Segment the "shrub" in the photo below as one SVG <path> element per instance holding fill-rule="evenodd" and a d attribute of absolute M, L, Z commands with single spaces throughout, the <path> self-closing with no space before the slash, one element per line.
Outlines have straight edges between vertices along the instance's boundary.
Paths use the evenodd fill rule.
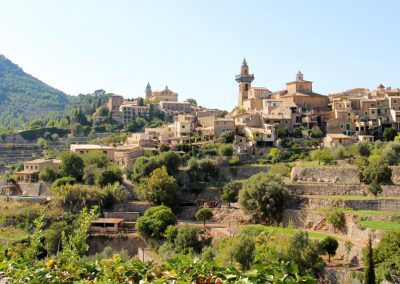
<path fill-rule="evenodd" d="M 102 171 L 98 176 L 96 181 L 97 182 L 95 183 L 101 187 L 107 186 L 105 185 L 117 183 L 121 184 L 123 180 L 122 172 L 120 168 L 116 166 L 112 166 L 107 169 Z"/>
<path fill-rule="evenodd" d="M 385 141 L 393 141 L 397 135 L 397 131 L 395 129 L 391 128 L 385 128 L 383 132 L 383 137 Z"/>
<path fill-rule="evenodd" d="M 57 170 L 52 167 L 48 165 L 46 166 L 45 166 L 43 170 L 40 172 L 39 177 L 42 181 L 47 182 L 52 182 L 56 180 L 58 176 L 58 174 Z"/>
<path fill-rule="evenodd" d="M 311 160 L 318 161 L 320 165 L 321 164 L 329 164 L 333 162 L 334 161 L 334 157 L 332 153 L 331 149 L 325 148 L 327 149 L 320 149 L 314 150 L 310 152 L 310 156 Z"/>
<path fill-rule="evenodd" d="M 192 158 L 188 161 L 189 168 L 188 173 L 188 175 L 191 181 L 208 181 L 213 179 L 217 179 L 219 174 L 219 170 L 212 160 L 208 159 L 196 160 L 198 159 Z"/>
<path fill-rule="evenodd" d="M 240 164 L 240 160 L 239 156 L 235 155 L 231 157 L 228 161 L 228 163 L 232 166 L 236 166 Z"/>
<path fill-rule="evenodd" d="M 379 183 L 378 183 L 374 181 L 373 183 L 372 181 L 372 183 L 368 185 L 368 189 L 370 193 L 371 193 L 375 196 L 376 196 L 380 193 L 382 192 L 382 188 Z"/>
<path fill-rule="evenodd" d="M 234 137 L 235 139 L 234 133 L 231 131 L 225 131 L 221 133 L 218 140 L 219 140 L 219 142 L 227 144 L 230 144 L 234 142 Z"/>
<path fill-rule="evenodd" d="M 136 228 L 140 235 L 146 238 L 152 237 L 156 238 L 160 238 L 164 233 L 168 226 L 175 225 L 176 221 L 175 217 L 171 209 L 165 206 L 161 205 L 162 206 L 158 206 L 152 207 L 147 210 L 146 211 L 143 216 L 138 218 L 136 224 Z"/>
<path fill-rule="evenodd" d="M 345 224 L 345 218 L 344 213 L 339 210 L 335 208 L 332 208 L 328 213 L 326 219 L 328 223 L 332 225 L 335 229 L 339 229 L 340 230 L 344 228 Z"/>
<path fill-rule="evenodd" d="M 271 148 L 268 153 L 268 158 L 272 163 L 276 163 L 282 160 L 283 156 L 282 151 L 278 148 Z"/>
<path fill-rule="evenodd" d="M 224 144 L 220 144 L 218 148 L 218 152 L 220 156 L 232 156 L 233 152 L 233 149 L 231 145 Z"/>
<path fill-rule="evenodd" d="M 52 186 L 55 187 L 60 187 L 66 185 L 72 185 L 76 183 L 76 179 L 72 177 L 67 177 L 69 176 L 61 178 L 60 178 L 54 181 L 54 182 Z"/>
<path fill-rule="evenodd" d="M 367 183 L 365 184 L 370 184 L 374 182 L 378 184 L 391 184 L 391 178 L 392 172 L 390 168 L 387 163 L 382 156 L 373 155 L 369 157 L 367 165 L 361 168 L 359 175 L 361 181 Z"/>

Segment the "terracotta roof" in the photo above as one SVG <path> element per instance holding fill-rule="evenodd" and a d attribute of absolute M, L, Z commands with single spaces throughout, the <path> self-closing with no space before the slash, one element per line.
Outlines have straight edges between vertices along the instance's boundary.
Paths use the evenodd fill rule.
<path fill-rule="evenodd" d="M 117 224 L 123 222 L 123 219 L 121 218 L 99 218 L 91 222 L 93 224 L 106 223 Z"/>

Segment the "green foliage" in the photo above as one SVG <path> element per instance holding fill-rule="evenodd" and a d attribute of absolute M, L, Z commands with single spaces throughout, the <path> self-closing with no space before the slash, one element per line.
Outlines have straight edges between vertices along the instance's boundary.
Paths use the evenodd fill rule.
<path fill-rule="evenodd" d="M 208 181 L 217 179 L 219 174 L 219 170 L 215 164 L 211 159 L 204 159 L 200 160 L 193 158 L 191 158 L 188 162 L 189 167 L 188 174 L 189 177 L 191 181 Z"/>
<path fill-rule="evenodd" d="M 137 132 L 143 129 L 145 125 L 147 122 L 145 119 L 141 118 L 136 118 L 135 120 L 128 123 L 124 125 L 124 130 L 127 132 Z"/>
<path fill-rule="evenodd" d="M 154 157 L 147 157 L 143 156 L 136 159 L 135 163 L 133 166 L 131 175 L 131 179 L 134 181 L 139 181 L 141 178 L 149 176 L 154 170 L 160 167 L 161 167 L 160 161 L 159 161 L 158 157 L 152 156 Z"/>
<path fill-rule="evenodd" d="M 111 166 L 106 169 L 100 172 L 100 173 L 97 178 L 96 183 L 97 185 L 101 187 L 105 187 L 107 185 L 117 183 L 121 184 L 123 180 L 123 177 L 121 169 L 117 166 Z"/>
<path fill-rule="evenodd" d="M 310 240 L 307 232 L 298 232 L 292 237 L 286 257 L 291 260 L 295 262 L 298 266 L 301 274 L 309 274 L 317 276 L 322 272 L 324 265 L 322 258 L 320 256 L 321 252 L 319 242 Z"/>
<path fill-rule="evenodd" d="M 272 162 L 270 163 L 275 163 L 279 162 L 283 159 L 283 155 L 282 150 L 281 150 L 278 148 L 271 148 L 268 153 L 268 159 Z"/>
<path fill-rule="evenodd" d="M 228 161 L 228 163 L 232 166 L 236 166 L 240 164 L 240 160 L 239 156 L 235 155 L 231 157 Z"/>
<path fill-rule="evenodd" d="M 368 185 L 368 189 L 370 193 L 371 193 L 375 196 L 376 196 L 382 192 L 382 189 L 381 185 L 374 181 L 372 183 Z"/>
<path fill-rule="evenodd" d="M 139 181 L 142 177 L 147 177 L 156 169 L 162 167 L 160 166 L 165 166 L 169 174 L 176 174 L 178 170 L 179 165 L 181 164 L 181 160 L 180 155 L 173 151 L 165 151 L 167 152 L 162 152 L 157 156 L 145 157 L 141 157 L 136 160 L 131 172 L 131 176 L 130 176 L 133 181 Z"/>
<path fill-rule="evenodd" d="M 100 151 L 89 151 L 89 152 L 82 154 L 81 157 L 84 163 L 85 167 L 89 166 L 90 165 L 94 165 L 98 168 L 104 168 L 108 166 L 110 162 L 108 160 L 106 155 Z"/>
<path fill-rule="evenodd" d="M 396 165 L 400 163 L 400 143 L 398 142 L 390 142 L 385 145 L 386 146 L 382 149 L 382 153 L 381 153 L 384 160 L 390 165 Z"/>
<path fill-rule="evenodd" d="M 191 252 L 195 252 L 200 253 L 202 246 L 201 242 L 199 239 L 200 230 L 198 227 L 191 225 L 185 225 L 181 227 L 174 227 L 177 229 L 172 229 L 170 225 L 166 232 L 166 236 L 168 231 L 168 241 L 172 244 L 174 248 L 176 253 L 181 253 L 186 254 Z"/>
<path fill-rule="evenodd" d="M 268 173 L 270 173 L 272 175 L 278 175 L 288 177 L 290 174 L 291 168 L 290 164 L 286 163 L 275 163 L 277 164 L 273 164 L 268 167 Z"/>
<path fill-rule="evenodd" d="M 227 187 L 225 189 L 224 187 L 223 193 L 221 196 L 221 201 L 225 203 L 228 203 L 229 208 L 230 207 L 230 203 L 233 203 L 237 201 L 238 195 L 237 191 L 231 188 Z"/>
<path fill-rule="evenodd" d="M 263 173 L 259 173 L 252 176 L 243 183 L 243 188 L 239 193 L 239 203 L 241 208 L 244 212 L 252 215 L 254 219 L 263 222 L 271 223 L 280 221 L 282 217 L 282 213 L 285 207 L 285 203 L 288 197 L 288 192 L 285 187 L 281 177 Z"/>
<path fill-rule="evenodd" d="M 154 170 L 151 174 L 149 178 L 143 178 L 140 183 L 135 187 L 135 191 L 139 198 L 150 201 L 157 205 L 164 205 L 168 206 L 172 208 L 176 208 L 178 204 L 178 186 L 174 177 L 169 176 L 165 166 L 163 166 Z"/>
<path fill-rule="evenodd" d="M 346 223 L 345 217 L 343 212 L 336 208 L 331 208 L 327 214 L 326 221 L 327 219 L 328 224 L 330 224 L 336 229 L 342 230 L 344 227 Z"/>
<path fill-rule="evenodd" d="M 192 98 L 189 98 L 185 100 L 185 102 L 189 102 L 191 104 L 195 106 L 197 106 L 197 101 L 196 100 Z"/>
<path fill-rule="evenodd" d="M 400 231 L 396 230 L 398 231 L 389 232 L 384 235 L 381 239 L 378 245 L 374 251 L 374 263 L 375 267 L 376 275 L 378 282 L 385 280 L 394 283 L 396 279 L 400 278 Z M 367 257 L 367 263 L 371 262 L 370 257 Z"/>
<path fill-rule="evenodd" d="M 338 241 L 334 238 L 330 236 L 328 236 L 320 242 L 320 244 L 322 252 L 328 254 L 328 262 L 330 262 L 331 256 L 334 256 L 338 247 Z"/>
<path fill-rule="evenodd" d="M 221 133 L 218 139 L 219 142 L 222 143 L 226 144 L 230 144 L 234 142 L 235 136 L 233 131 L 225 131 Z"/>
<path fill-rule="evenodd" d="M 171 209 L 167 206 L 161 205 L 162 206 L 157 206 L 149 208 L 144 214 L 144 215 L 138 218 L 136 224 L 136 228 L 140 235 L 146 238 L 152 237 L 156 238 L 160 238 L 164 233 L 168 226 L 175 225 L 176 221 L 175 217 Z"/>
<path fill-rule="evenodd" d="M 175 174 L 178 170 L 179 165 L 181 164 L 181 160 L 179 154 L 173 151 L 169 151 L 165 152 L 162 152 L 159 156 L 159 160 L 161 165 L 165 166 L 169 174 Z"/>
<path fill-rule="evenodd" d="M 385 128 L 383 132 L 383 137 L 385 141 L 393 141 L 397 135 L 398 134 L 396 130 L 393 128 Z"/>
<path fill-rule="evenodd" d="M 359 172 L 359 176 L 361 181 L 367 184 L 377 183 L 378 184 L 391 184 L 391 178 L 392 172 L 388 164 L 382 156 L 378 155 L 373 155 L 369 157 L 367 165 L 363 166 Z"/>
<path fill-rule="evenodd" d="M 9 125 L 12 127 L 17 127 L 35 117 L 42 117 L 52 111 L 58 112 L 63 110 L 65 106 L 68 102 L 69 98 L 66 94 L 49 86 L 32 76 L 26 73 L 18 66 L 14 64 L 4 56 L 0 54 L 0 109 L 2 110 L 0 114 L 0 124 L 5 125 Z"/>
<path fill-rule="evenodd" d="M 71 234 L 72 232 L 72 226 L 70 225 L 65 221 L 59 221 L 51 224 L 49 228 L 45 231 L 44 232 L 45 244 L 49 254 L 55 255 L 56 254 L 60 251 L 62 250 L 61 241 L 62 236 L 62 232 L 63 232 L 67 235 Z"/>
<path fill-rule="evenodd" d="M 71 212 L 79 212 L 82 208 L 94 205 L 98 205 L 100 209 L 105 208 L 109 208 L 117 203 L 126 201 L 128 197 L 128 192 L 125 191 L 119 184 L 109 185 L 102 189 L 97 187 L 96 187 L 77 184 L 73 185 L 68 185 L 62 186 L 57 189 L 56 194 L 53 201 Z"/>
<path fill-rule="evenodd" d="M 82 178 L 83 174 L 84 164 L 83 160 L 79 155 L 69 151 L 65 151 L 67 152 L 63 152 L 60 156 L 62 163 L 61 161 L 60 171 L 63 176 L 69 176 L 75 178 L 79 182 Z"/>
<path fill-rule="evenodd" d="M 324 136 L 324 134 L 318 126 L 314 126 L 314 128 L 313 126 L 310 132 L 310 136 L 313 138 L 323 138 Z"/>
<path fill-rule="evenodd" d="M 241 265 L 242 269 L 247 270 L 250 268 L 252 263 L 253 263 L 255 256 L 256 248 L 254 239 L 250 236 L 244 235 L 242 234 L 233 242 L 232 247 L 232 257 Z"/>
<path fill-rule="evenodd" d="M 29 141 L 33 141 L 38 139 L 42 137 L 44 137 L 45 133 L 49 133 L 49 135 L 53 135 L 57 134 L 60 137 L 64 136 L 68 133 L 68 129 L 62 129 L 55 127 L 40 127 L 42 128 L 38 128 L 21 131 L 19 133 L 23 138 Z"/>
<path fill-rule="evenodd" d="M 46 166 L 45 166 L 43 170 L 40 172 L 39 176 L 40 180 L 44 181 L 45 182 L 52 182 L 56 180 L 58 176 L 58 171 L 54 168 L 48 165 Z"/>
<path fill-rule="evenodd" d="M 375 284 L 376 282 L 375 270 L 374 265 L 373 255 L 373 251 L 371 237 L 370 237 L 368 242 L 366 259 L 363 259 L 364 264 L 365 268 L 364 273 L 364 283 L 369 284 Z"/>
<path fill-rule="evenodd" d="M 311 160 L 318 161 L 319 164 L 331 164 L 334 160 L 335 158 L 332 153 L 331 149 L 325 148 L 327 149 L 320 149 L 314 150 L 310 152 L 310 156 Z"/>
<path fill-rule="evenodd" d="M 293 131 L 293 137 L 296 138 L 302 138 L 303 136 L 302 129 L 298 128 L 295 128 Z"/>
<path fill-rule="evenodd" d="M 206 208 L 202 208 L 198 210 L 195 215 L 196 220 L 204 222 L 203 223 L 205 228 L 205 225 L 206 221 L 210 221 L 211 220 L 213 216 L 213 212 L 210 209 Z"/>
<path fill-rule="evenodd" d="M 229 157 L 233 155 L 233 150 L 232 145 L 222 144 L 220 144 L 218 148 L 218 152 L 220 156 L 229 156 Z"/>
<path fill-rule="evenodd" d="M 68 177 L 64 177 L 56 179 L 53 184 L 53 188 L 57 188 L 61 187 L 65 185 L 72 185 L 76 183 L 76 179 L 72 177 L 66 176 Z"/>

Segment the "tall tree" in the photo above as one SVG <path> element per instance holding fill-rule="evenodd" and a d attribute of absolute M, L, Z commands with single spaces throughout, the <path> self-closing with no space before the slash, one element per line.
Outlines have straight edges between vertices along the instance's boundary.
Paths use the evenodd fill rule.
<path fill-rule="evenodd" d="M 376 282 L 374 263 L 373 257 L 373 253 L 372 242 L 371 237 L 370 237 L 368 242 L 366 259 L 364 262 L 365 267 L 364 278 L 366 284 L 375 284 Z"/>

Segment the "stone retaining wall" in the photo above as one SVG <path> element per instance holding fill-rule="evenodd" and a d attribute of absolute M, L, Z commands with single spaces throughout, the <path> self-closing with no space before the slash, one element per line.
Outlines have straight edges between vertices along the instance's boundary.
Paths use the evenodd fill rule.
<path fill-rule="evenodd" d="M 351 208 L 355 210 L 398 210 L 400 207 L 400 199 L 369 199 L 353 200 L 333 199 L 312 197 L 308 196 L 309 197 L 301 197 L 300 207 L 305 208 L 311 209 L 335 207 L 344 208 Z"/>
<path fill-rule="evenodd" d="M 312 168 L 298 167 L 294 167 L 291 172 L 291 181 L 294 182 L 303 181 L 313 183 L 330 183 L 353 184 L 359 184 L 360 182 L 358 176 L 358 168 L 354 167 L 324 167 Z"/>
<path fill-rule="evenodd" d="M 152 205 L 152 204 L 145 202 L 128 202 L 126 203 L 122 203 L 115 205 L 113 209 L 111 210 L 114 212 L 138 212 L 142 214 L 148 209 L 153 206 Z"/>
<path fill-rule="evenodd" d="M 114 235 L 106 236 L 101 235 L 99 236 L 90 236 L 87 241 L 89 248 L 88 254 L 91 255 L 103 252 L 104 248 L 108 246 L 112 248 L 115 252 L 123 250 L 126 250 L 130 256 L 134 256 L 138 254 L 138 248 L 147 247 L 146 243 L 141 237 L 137 235 L 121 236 Z"/>
<path fill-rule="evenodd" d="M 353 185 L 322 183 L 318 184 L 314 183 L 309 184 L 307 183 L 300 183 L 295 182 L 286 184 L 287 188 L 292 194 L 301 195 L 369 195 L 368 186 L 363 184 Z M 400 185 L 382 185 L 382 193 L 378 196 L 387 197 L 400 197 Z"/>

